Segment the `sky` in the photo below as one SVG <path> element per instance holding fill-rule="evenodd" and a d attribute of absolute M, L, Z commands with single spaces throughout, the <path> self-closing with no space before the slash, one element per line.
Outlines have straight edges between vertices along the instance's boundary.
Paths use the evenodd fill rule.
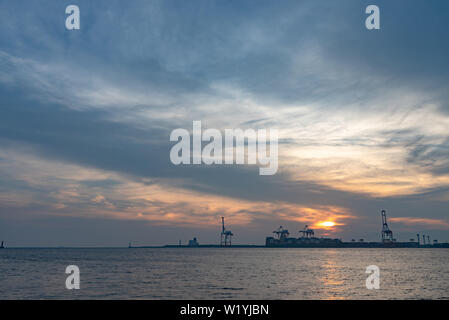
<path fill-rule="evenodd" d="M 394 0 L 296 1 L 251 0 L 77 1 L 1 1 L 0 10 L 0 238 L 10 246 L 113 246 L 173 244 L 197 237 L 200 243 L 218 243 L 222 216 L 234 234 L 233 244 L 262 244 L 279 225 L 285 226 L 293 237 L 307 224 L 320 236 L 380 241 L 381 210 L 385 208 L 395 239 L 406 241 L 420 233 L 443 242 L 449 240 L 449 42 L 449 2 L 441 0 L 417 1 Z M 201 120 L 204 128 L 279 129 L 279 169 L 275 175 L 260 177 L 258 165 L 173 165 L 170 161 L 170 133 L 178 127 L 191 131 L 194 120 Z M 71 4 L 80 6 L 80 30 L 65 29 L 65 7 Z M 375 3 L 380 9 L 380 30 L 365 29 L 365 7 Z"/>

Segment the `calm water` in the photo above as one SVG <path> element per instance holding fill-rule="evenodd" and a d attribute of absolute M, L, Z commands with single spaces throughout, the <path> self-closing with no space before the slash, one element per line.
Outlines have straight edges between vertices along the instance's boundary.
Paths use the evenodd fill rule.
<path fill-rule="evenodd" d="M 215 248 L 129 249 L 62 249 L 12 249 L 0 250 L 0 299 L 217 299 L 449 299 L 449 249 L 242 249 L 238 248 L 224 249 Z M 81 289 L 68 291 L 65 287 L 65 267 L 71 264 L 79 266 L 81 274 Z M 365 286 L 365 267 L 374 264 L 380 268 L 380 290 L 368 290 Z"/>

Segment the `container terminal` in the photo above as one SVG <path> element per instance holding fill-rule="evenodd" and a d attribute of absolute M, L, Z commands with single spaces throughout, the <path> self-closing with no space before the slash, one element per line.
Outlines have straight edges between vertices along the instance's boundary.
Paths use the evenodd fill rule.
<path fill-rule="evenodd" d="M 289 237 L 289 232 L 281 226 L 276 230 L 272 232 L 276 235 L 273 237 L 267 237 L 265 245 L 267 247 L 317 247 L 332 248 L 336 247 L 349 248 L 406 248 L 431 247 L 439 247 L 444 245 L 449 248 L 449 244 L 440 244 L 435 239 L 433 243 L 430 243 L 430 237 L 427 235 L 427 244 L 425 234 L 422 238 L 423 240 L 421 244 L 419 233 L 417 236 L 417 242 L 414 238 L 407 242 L 399 242 L 393 237 L 393 233 L 390 229 L 387 222 L 386 211 L 382 209 L 381 213 L 382 221 L 381 242 L 365 242 L 362 238 L 358 241 L 344 242 L 340 239 L 324 238 L 323 237 L 319 238 L 314 236 L 314 230 L 311 229 L 306 225 L 304 229 L 299 232 L 299 238 Z"/>
<path fill-rule="evenodd" d="M 166 248 L 182 247 L 186 248 L 198 247 L 205 248 L 229 247 L 246 248 L 449 248 L 449 243 L 440 243 L 435 239 L 431 242 L 430 236 L 417 234 L 417 238 L 404 242 L 395 241 L 392 230 L 388 227 L 386 210 L 382 210 L 381 215 L 382 221 L 381 238 L 381 242 L 368 242 L 362 239 L 345 242 L 340 239 L 335 238 L 315 237 L 315 231 L 306 225 L 303 230 L 298 231 L 299 237 L 291 237 L 289 231 L 285 228 L 281 226 L 273 231 L 273 236 L 266 237 L 265 241 L 265 245 L 232 245 L 232 239 L 233 233 L 225 227 L 224 217 L 221 218 L 221 231 L 219 244 L 199 244 L 196 237 L 191 240 L 186 244 L 182 244 L 180 240 L 178 245 L 166 245 L 161 247 Z M 151 248 L 148 246 L 132 246 L 130 242 L 129 248 Z"/>

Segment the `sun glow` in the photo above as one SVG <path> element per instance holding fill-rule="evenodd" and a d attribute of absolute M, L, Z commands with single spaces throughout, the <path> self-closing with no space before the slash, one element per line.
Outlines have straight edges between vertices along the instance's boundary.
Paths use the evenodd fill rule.
<path fill-rule="evenodd" d="M 337 224 L 335 222 L 331 221 L 323 221 L 325 222 L 321 222 L 317 223 L 317 226 L 328 227 L 333 227 Z"/>

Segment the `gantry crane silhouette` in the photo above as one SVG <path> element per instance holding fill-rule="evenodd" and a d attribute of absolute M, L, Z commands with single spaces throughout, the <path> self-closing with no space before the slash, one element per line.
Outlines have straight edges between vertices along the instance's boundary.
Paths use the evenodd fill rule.
<path fill-rule="evenodd" d="M 233 235 L 233 234 L 230 230 L 226 230 L 224 222 L 224 217 L 220 217 L 222 218 L 222 229 L 220 242 L 220 246 L 231 246 L 231 239 Z"/>
<path fill-rule="evenodd" d="M 393 237 L 393 233 L 389 228 L 387 222 L 386 214 L 386 210 L 382 210 L 381 212 L 382 220 L 382 242 L 392 242 L 394 241 Z"/>

